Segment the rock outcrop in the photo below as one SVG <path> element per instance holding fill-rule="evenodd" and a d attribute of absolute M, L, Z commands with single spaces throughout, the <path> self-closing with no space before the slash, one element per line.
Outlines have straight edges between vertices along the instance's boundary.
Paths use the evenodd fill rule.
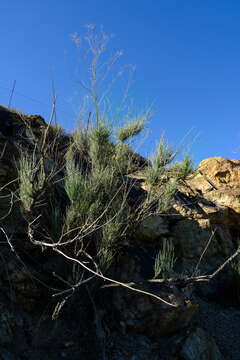
<path fill-rule="evenodd" d="M 167 216 L 155 215 L 144 220 L 140 225 L 134 236 L 128 239 L 111 273 L 116 280 L 131 284 L 137 289 L 150 292 L 175 306 L 171 307 L 148 295 L 117 286 L 104 286 L 97 291 L 95 299 L 89 298 L 80 291 L 74 300 L 63 291 L 63 282 L 70 284 L 74 274 L 69 275 L 69 264 L 64 264 L 60 255 L 30 244 L 27 234 L 27 223 L 22 213 L 18 193 L 18 166 L 19 150 L 25 149 L 31 152 L 41 140 L 48 125 L 40 115 L 27 115 L 0 106 L 0 230 L 2 271 L 0 275 L 1 292 L 0 341 L 1 359 L 18 359 L 21 353 L 26 352 L 26 359 L 37 359 L 44 358 L 58 359 L 64 357 L 68 359 L 100 359 L 97 346 L 105 349 L 105 359 L 139 360 L 143 359 L 190 360 L 222 360 L 218 342 L 214 340 L 214 332 L 210 336 L 207 328 L 202 329 L 198 316 L 199 310 L 198 297 L 203 297 L 205 301 L 217 300 L 224 297 L 224 285 L 232 283 L 233 270 L 229 265 L 213 283 L 209 282 L 205 286 L 184 283 L 183 279 L 192 275 L 210 274 L 228 258 L 236 249 L 238 245 L 240 217 L 240 160 L 230 160 L 217 157 L 203 160 L 194 174 L 180 185 L 172 203 L 172 209 Z M 159 283 L 148 280 L 154 278 L 154 263 L 156 255 L 164 240 L 174 245 L 176 264 L 172 277 L 180 282 Z M 63 158 L 66 147 L 70 140 L 70 136 L 61 134 L 58 144 L 58 156 Z M 131 207 L 145 194 L 144 179 L 137 186 L 131 190 L 136 198 Z M 56 181 L 55 191 L 61 204 L 66 208 L 67 202 L 60 181 Z M 54 322 L 51 317 L 64 307 L 67 302 L 65 315 Z M 49 172 L 54 166 L 54 156 L 48 158 Z M 233 354 L 228 356 L 224 353 L 225 359 L 239 359 Z M 145 159 L 138 157 L 136 163 L 146 164 Z M 94 339 L 97 327 L 100 345 Z M 240 292 L 233 290 L 232 295 L 240 298 Z M 47 349 L 49 344 L 54 344 L 49 354 Z M 103 330 L 99 330 L 98 324 L 103 324 Z M 102 336 L 102 332 L 109 335 Z"/>

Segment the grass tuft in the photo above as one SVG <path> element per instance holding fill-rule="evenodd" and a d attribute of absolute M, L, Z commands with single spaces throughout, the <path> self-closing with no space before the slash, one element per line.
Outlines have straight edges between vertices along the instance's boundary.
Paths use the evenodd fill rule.
<path fill-rule="evenodd" d="M 28 212 L 30 211 L 36 195 L 43 190 L 45 184 L 46 176 L 43 161 L 42 159 L 37 160 L 36 156 L 35 151 L 31 155 L 27 152 L 20 150 L 19 167 L 19 194 L 24 210 Z"/>
<path fill-rule="evenodd" d="M 179 180 L 184 180 L 195 171 L 194 165 L 192 160 L 189 156 L 185 156 L 182 162 L 178 162 L 174 163 L 171 169 L 172 175 L 176 177 Z"/>
<path fill-rule="evenodd" d="M 117 131 L 116 136 L 121 142 L 124 142 L 133 137 L 139 134 L 144 128 L 145 124 L 145 120 L 143 119 L 137 119 L 136 121 L 128 123 Z"/>
<path fill-rule="evenodd" d="M 172 241 L 168 239 L 168 240 L 164 239 L 162 242 L 162 245 L 155 259 L 154 271 L 155 275 L 154 278 L 161 276 L 165 278 L 170 277 L 173 271 L 176 260 L 174 253 L 174 246 Z"/>

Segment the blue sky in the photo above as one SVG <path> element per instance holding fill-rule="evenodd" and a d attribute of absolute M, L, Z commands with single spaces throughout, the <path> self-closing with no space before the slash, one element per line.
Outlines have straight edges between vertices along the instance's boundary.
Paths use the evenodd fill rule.
<path fill-rule="evenodd" d="M 77 31 L 80 35 L 85 33 L 85 25 L 90 24 L 103 25 L 106 33 L 115 35 L 109 44 L 109 54 L 117 50 L 124 51 L 119 64 L 131 64 L 136 66 L 129 95 L 129 103 L 132 107 L 132 113 L 143 110 L 152 105 L 154 114 L 148 123 L 149 136 L 140 150 L 144 154 L 151 152 L 157 140 L 163 131 L 170 144 L 178 146 L 184 138 L 185 148 L 197 163 L 202 159 L 213 156 L 221 156 L 231 158 L 240 158 L 240 14 L 240 2 L 236 0 L 110 0 L 92 0 L 88 2 L 84 0 L 12 0 L 11 2 L 1 1 L 0 8 L 1 54 L 0 59 L 0 90 L 1 104 L 8 105 L 13 81 L 17 80 L 11 106 L 28 113 L 38 113 L 49 119 L 51 109 L 52 81 L 54 81 L 57 98 L 57 118 L 59 123 L 69 131 L 73 129 L 79 106 L 82 100 L 82 90 L 76 70 L 79 65 L 79 53 L 71 40 L 71 34 Z M 123 86 L 121 81 L 112 88 L 112 105 L 120 98 Z"/>

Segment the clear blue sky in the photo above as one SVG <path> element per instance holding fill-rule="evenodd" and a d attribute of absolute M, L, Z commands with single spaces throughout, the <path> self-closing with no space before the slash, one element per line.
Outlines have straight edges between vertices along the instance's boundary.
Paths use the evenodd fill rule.
<path fill-rule="evenodd" d="M 0 62 L 0 89 L 1 103 L 7 106 L 13 81 L 16 80 L 16 87 L 11 105 L 28 113 L 40 113 L 48 120 L 51 107 L 51 84 L 54 77 L 58 105 L 57 110 L 59 123 L 69 130 L 73 129 L 78 104 L 81 100 L 78 96 L 79 84 L 75 75 L 78 62 L 78 54 L 70 36 L 75 32 L 82 34 L 86 24 L 103 25 L 106 32 L 115 34 L 110 44 L 110 50 L 123 50 L 124 54 L 121 59 L 121 64 L 135 64 L 136 69 L 130 94 L 137 111 L 153 103 L 154 114 L 149 123 L 150 135 L 142 150 L 144 154 L 152 149 L 162 130 L 171 144 L 179 144 L 186 134 L 193 129 L 184 142 L 192 146 L 190 153 L 197 163 L 205 157 L 220 156 L 240 159 L 240 2 L 236 0 L 131 0 L 13 0 L 9 2 L 1 0 L 0 9 L 1 51 Z"/>

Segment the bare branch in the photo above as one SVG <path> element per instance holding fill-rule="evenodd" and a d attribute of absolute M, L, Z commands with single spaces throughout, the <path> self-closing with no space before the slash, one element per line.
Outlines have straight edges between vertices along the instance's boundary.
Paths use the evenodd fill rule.
<path fill-rule="evenodd" d="M 175 305 L 154 294 L 143 290 L 137 289 L 131 286 L 126 283 L 123 283 L 107 277 L 99 273 L 98 273 L 85 265 L 85 264 L 77 259 L 74 258 L 69 256 L 60 250 L 56 248 L 53 248 L 53 250 L 57 252 L 69 260 L 77 263 L 81 266 L 86 270 L 100 278 L 104 280 L 118 285 L 129 289 L 133 291 L 141 293 L 157 299 L 169 306 L 173 307 L 177 307 L 177 305 Z"/>

